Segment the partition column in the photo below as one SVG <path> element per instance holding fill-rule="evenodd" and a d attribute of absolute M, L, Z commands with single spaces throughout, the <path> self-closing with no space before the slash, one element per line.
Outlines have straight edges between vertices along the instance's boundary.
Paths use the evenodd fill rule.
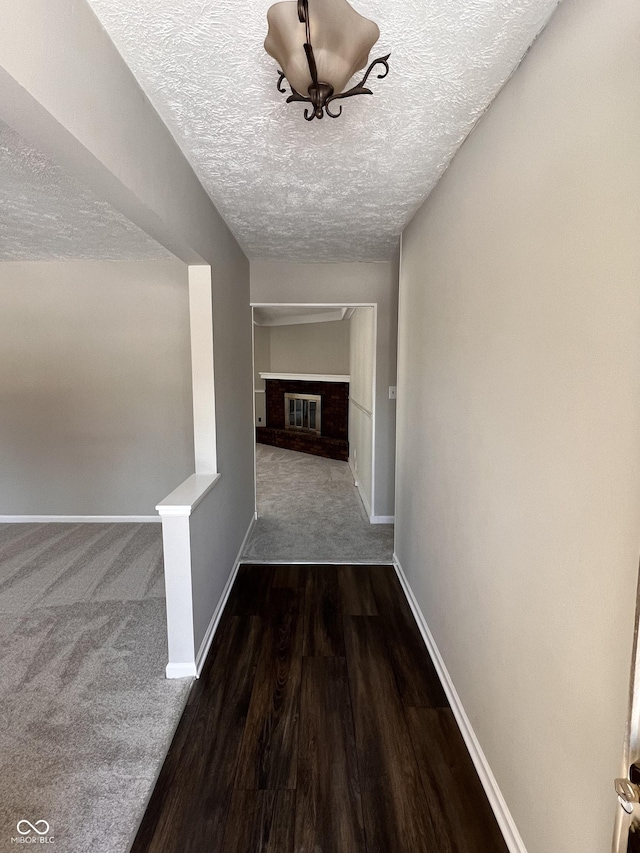
<path fill-rule="evenodd" d="M 195 467 L 196 474 L 215 474 L 217 471 L 214 378 L 212 293 L 211 267 L 207 265 L 190 265 L 188 269 L 189 285 L 190 323 L 191 344 Z"/>
<path fill-rule="evenodd" d="M 192 676 L 197 674 L 193 608 L 191 519 L 192 511 L 217 480 L 217 456 L 216 451 L 211 270 L 210 265 L 190 265 L 188 269 L 192 379 L 195 473 L 156 507 L 162 518 L 169 658 L 166 673 L 169 678 Z"/>

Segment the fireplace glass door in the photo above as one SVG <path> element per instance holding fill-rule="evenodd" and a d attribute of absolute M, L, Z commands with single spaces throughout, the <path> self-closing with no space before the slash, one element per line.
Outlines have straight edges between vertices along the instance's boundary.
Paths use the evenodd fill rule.
<path fill-rule="evenodd" d="M 285 429 L 299 430 L 321 434 L 321 397 L 317 395 L 285 393 Z"/>

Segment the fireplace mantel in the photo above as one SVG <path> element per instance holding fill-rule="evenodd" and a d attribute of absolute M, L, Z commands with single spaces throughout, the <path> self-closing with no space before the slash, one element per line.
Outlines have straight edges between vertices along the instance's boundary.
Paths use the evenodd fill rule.
<path fill-rule="evenodd" d="M 262 380 L 280 380 L 303 381 L 317 382 L 350 383 L 350 375 L 307 374 L 289 373 L 278 373 L 260 372 L 259 375 Z"/>

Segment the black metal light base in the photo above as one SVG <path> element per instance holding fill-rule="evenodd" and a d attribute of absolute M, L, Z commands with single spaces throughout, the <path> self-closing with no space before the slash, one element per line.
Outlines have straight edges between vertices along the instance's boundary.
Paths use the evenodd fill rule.
<path fill-rule="evenodd" d="M 339 94 L 335 94 L 332 86 L 314 79 L 308 90 L 308 96 L 304 96 L 291 87 L 291 93 L 285 102 L 303 102 L 312 104 L 312 110 L 304 109 L 304 117 L 307 121 L 311 121 L 315 118 L 321 119 L 325 113 L 332 118 L 338 118 L 342 113 L 342 104 L 336 112 L 332 112 L 328 107 L 333 101 L 363 94 L 373 94 L 372 90 L 366 87 L 365 84 L 373 68 L 378 65 L 384 66 L 384 72 L 377 75 L 378 79 L 383 79 L 389 72 L 389 61 L 390 53 L 373 61 L 369 66 L 362 80 L 352 88 Z M 286 94 L 286 89 L 281 86 L 282 82 L 285 78 L 285 74 L 280 70 L 277 85 L 278 92 Z M 311 61 L 314 66 L 312 49 L 306 55 L 311 54 Z M 305 43 L 305 49 L 309 46 Z"/>

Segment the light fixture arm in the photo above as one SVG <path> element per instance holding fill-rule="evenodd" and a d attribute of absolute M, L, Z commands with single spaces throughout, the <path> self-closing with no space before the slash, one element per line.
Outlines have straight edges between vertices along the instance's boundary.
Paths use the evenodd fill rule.
<path fill-rule="evenodd" d="M 332 101 L 346 98 L 362 94 L 373 94 L 372 90 L 366 87 L 365 84 L 374 67 L 378 65 L 384 65 L 384 72 L 377 75 L 377 79 L 384 79 L 389 72 L 389 52 L 386 56 L 378 58 L 371 63 L 362 79 L 352 88 L 344 92 L 336 94 L 332 91 L 324 100 L 319 109 L 311 94 L 311 86 L 309 96 L 304 96 L 291 87 L 291 94 L 285 102 L 305 102 L 314 104 L 314 110 L 305 109 L 304 116 L 308 122 L 316 118 L 322 118 L 324 113 L 333 118 L 339 117 L 342 112 L 342 104 L 336 113 L 330 112 L 329 105 Z M 280 86 L 285 78 L 285 74 L 279 70 L 279 76 L 277 87 L 279 92 L 286 93 L 285 89 Z M 299 2 L 306 2 L 306 0 L 299 0 Z M 316 84 L 322 86 L 327 84 Z"/>

